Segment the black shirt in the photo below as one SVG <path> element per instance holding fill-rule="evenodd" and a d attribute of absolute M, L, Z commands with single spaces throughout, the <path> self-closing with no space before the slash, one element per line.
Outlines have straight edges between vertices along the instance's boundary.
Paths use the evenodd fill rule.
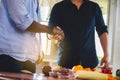
<path fill-rule="evenodd" d="M 107 28 L 105 25 L 102 14 L 101 10 L 98 4 L 90 1 L 83 1 L 85 2 L 81 5 L 80 9 L 76 9 L 78 8 L 73 4 L 72 4 L 70 0 L 64 0 L 66 1 L 62 1 L 54 5 L 54 6 L 51 12 L 49 23 L 50 26 L 57 25 L 62 28 L 65 34 L 65 38 L 64 40 L 60 42 L 59 47 L 59 56 L 58 63 L 59 65 L 67 67 L 75 65 L 79 62 L 85 67 L 91 67 L 91 68 L 95 67 L 98 63 L 97 54 L 96 56 L 95 39 L 95 28 L 99 36 L 103 33 L 106 32 L 107 32 Z M 69 64 L 68 65 L 68 66 L 65 65 Z M 73 65 L 72 63 L 73 61 Z"/>

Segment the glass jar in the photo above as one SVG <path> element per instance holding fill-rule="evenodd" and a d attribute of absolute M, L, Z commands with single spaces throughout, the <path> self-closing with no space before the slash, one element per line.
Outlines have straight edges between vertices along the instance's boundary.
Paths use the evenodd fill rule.
<path fill-rule="evenodd" d="M 116 74 L 117 77 L 120 77 L 120 69 L 117 69 Z"/>

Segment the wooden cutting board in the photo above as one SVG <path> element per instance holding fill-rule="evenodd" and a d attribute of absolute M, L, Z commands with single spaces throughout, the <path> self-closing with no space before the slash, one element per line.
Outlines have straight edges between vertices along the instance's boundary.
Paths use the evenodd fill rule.
<path fill-rule="evenodd" d="M 95 80 L 107 80 L 108 79 L 108 75 L 106 74 L 105 74 L 98 72 L 86 71 L 82 70 L 78 70 L 75 75 L 76 75 L 76 78 L 81 79 Z"/>

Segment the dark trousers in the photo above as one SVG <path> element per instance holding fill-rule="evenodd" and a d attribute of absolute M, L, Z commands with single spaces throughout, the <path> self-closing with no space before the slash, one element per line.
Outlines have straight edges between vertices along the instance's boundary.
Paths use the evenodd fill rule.
<path fill-rule="evenodd" d="M 36 65 L 33 63 L 29 61 L 22 62 L 15 59 L 7 55 L 0 55 L 0 71 L 3 72 L 21 72 L 21 70 L 27 70 L 32 72 L 33 73 L 37 72 L 36 71 Z"/>

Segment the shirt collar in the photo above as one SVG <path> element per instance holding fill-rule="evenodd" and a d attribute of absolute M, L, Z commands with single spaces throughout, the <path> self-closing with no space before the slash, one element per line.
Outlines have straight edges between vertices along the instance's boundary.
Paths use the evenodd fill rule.
<path fill-rule="evenodd" d="M 65 0 L 63 1 L 71 2 L 71 0 Z M 90 0 L 83 0 L 85 2 Z"/>
<path fill-rule="evenodd" d="M 72 0 L 64 0 L 65 2 L 71 5 L 75 5 L 70 1 Z M 83 0 L 83 4 L 82 5 L 88 2 L 90 0 Z"/>

